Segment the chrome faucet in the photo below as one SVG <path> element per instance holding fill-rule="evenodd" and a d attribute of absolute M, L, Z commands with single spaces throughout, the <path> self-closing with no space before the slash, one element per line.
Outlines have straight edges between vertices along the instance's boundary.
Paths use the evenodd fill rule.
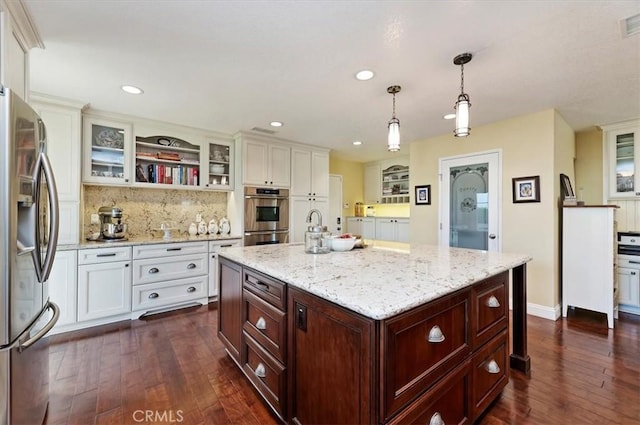
<path fill-rule="evenodd" d="M 307 223 L 311 223 L 311 221 L 313 213 L 316 213 L 318 217 L 318 221 L 317 226 L 322 227 L 322 216 L 320 211 L 316 209 L 311 209 L 308 214 L 306 220 Z"/>

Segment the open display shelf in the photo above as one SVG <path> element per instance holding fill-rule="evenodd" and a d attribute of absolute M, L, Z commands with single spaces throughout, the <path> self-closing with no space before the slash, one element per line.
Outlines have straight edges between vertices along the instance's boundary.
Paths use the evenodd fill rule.
<path fill-rule="evenodd" d="M 199 186 L 200 178 L 200 147 L 180 139 L 164 136 L 157 136 L 143 137 L 137 136 L 135 152 L 136 170 L 136 183 L 147 183 L 155 185 Z"/>
<path fill-rule="evenodd" d="M 406 203 L 410 202 L 409 187 L 409 167 L 401 165 L 394 165 L 382 170 L 382 184 L 381 189 L 382 191 L 381 204 L 389 204 Z"/>

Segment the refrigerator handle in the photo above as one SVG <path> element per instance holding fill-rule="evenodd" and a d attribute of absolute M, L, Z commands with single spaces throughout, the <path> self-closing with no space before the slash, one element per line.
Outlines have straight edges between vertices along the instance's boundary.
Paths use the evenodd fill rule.
<path fill-rule="evenodd" d="M 54 327 L 58 320 L 60 315 L 60 310 L 58 306 L 53 302 L 49 300 L 46 305 L 46 307 L 43 311 L 50 309 L 53 311 L 53 316 L 45 326 L 34 335 L 26 341 L 19 344 L 18 348 L 19 352 L 21 352 L 28 348 L 39 340 L 43 337 Z"/>
<path fill-rule="evenodd" d="M 42 168 L 46 177 L 47 183 L 51 222 L 49 228 L 50 233 L 49 235 L 46 255 L 42 270 L 40 282 L 44 283 L 48 278 L 52 268 L 57 246 L 59 227 L 59 213 L 57 189 L 53 172 L 49 159 L 43 151 L 40 155 Z"/>

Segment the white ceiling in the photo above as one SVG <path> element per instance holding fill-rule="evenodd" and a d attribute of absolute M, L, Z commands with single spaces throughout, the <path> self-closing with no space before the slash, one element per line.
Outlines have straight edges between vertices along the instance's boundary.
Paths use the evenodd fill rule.
<path fill-rule="evenodd" d="M 460 68 L 451 62 L 458 53 L 471 52 L 475 57 L 465 68 L 465 91 L 470 95 L 472 127 L 554 107 L 575 130 L 640 117 L 640 35 L 621 38 L 620 20 L 640 12 L 640 1 L 197 1 L 25 0 L 46 47 L 31 53 L 31 90 L 90 103 L 94 108 L 183 124 L 230 134 L 255 127 L 268 128 L 271 121 L 280 120 L 286 124 L 276 132 L 276 137 L 329 147 L 345 158 L 364 161 L 386 157 L 386 124 L 391 117 L 392 99 L 385 89 L 392 84 L 403 86 L 396 98 L 396 111 L 401 123 L 402 155 L 409 152 L 406 143 L 452 132 L 454 123 L 441 117 L 452 110 L 460 88 Z M 364 67 L 376 71 L 374 80 L 358 82 L 353 74 Z M 145 89 L 142 96 L 127 95 L 118 88 L 123 84 L 132 84 Z M 354 140 L 364 141 L 361 147 L 352 146 Z"/>

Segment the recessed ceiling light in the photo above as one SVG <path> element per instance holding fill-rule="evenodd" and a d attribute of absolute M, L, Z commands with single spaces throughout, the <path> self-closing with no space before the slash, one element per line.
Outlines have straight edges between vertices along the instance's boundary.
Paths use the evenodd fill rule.
<path fill-rule="evenodd" d="M 353 145 L 357 146 L 362 145 L 362 141 L 356 140 L 358 141 L 354 141 L 353 144 Z"/>
<path fill-rule="evenodd" d="M 443 119 L 448 120 L 454 119 L 456 116 L 456 114 L 454 113 L 448 113 L 450 114 L 445 114 L 443 117 Z"/>
<path fill-rule="evenodd" d="M 269 124 L 273 127 L 282 127 L 283 125 L 283 123 L 279 121 L 273 121 Z"/>
<path fill-rule="evenodd" d="M 373 71 L 369 70 L 361 70 L 355 74 L 355 78 L 358 80 L 362 81 L 366 81 L 372 79 L 375 75 Z"/>
<path fill-rule="evenodd" d="M 137 87 L 129 85 L 123 85 L 122 84 L 121 89 L 127 93 L 132 94 L 136 94 L 136 95 L 144 93 L 143 90 Z"/>

